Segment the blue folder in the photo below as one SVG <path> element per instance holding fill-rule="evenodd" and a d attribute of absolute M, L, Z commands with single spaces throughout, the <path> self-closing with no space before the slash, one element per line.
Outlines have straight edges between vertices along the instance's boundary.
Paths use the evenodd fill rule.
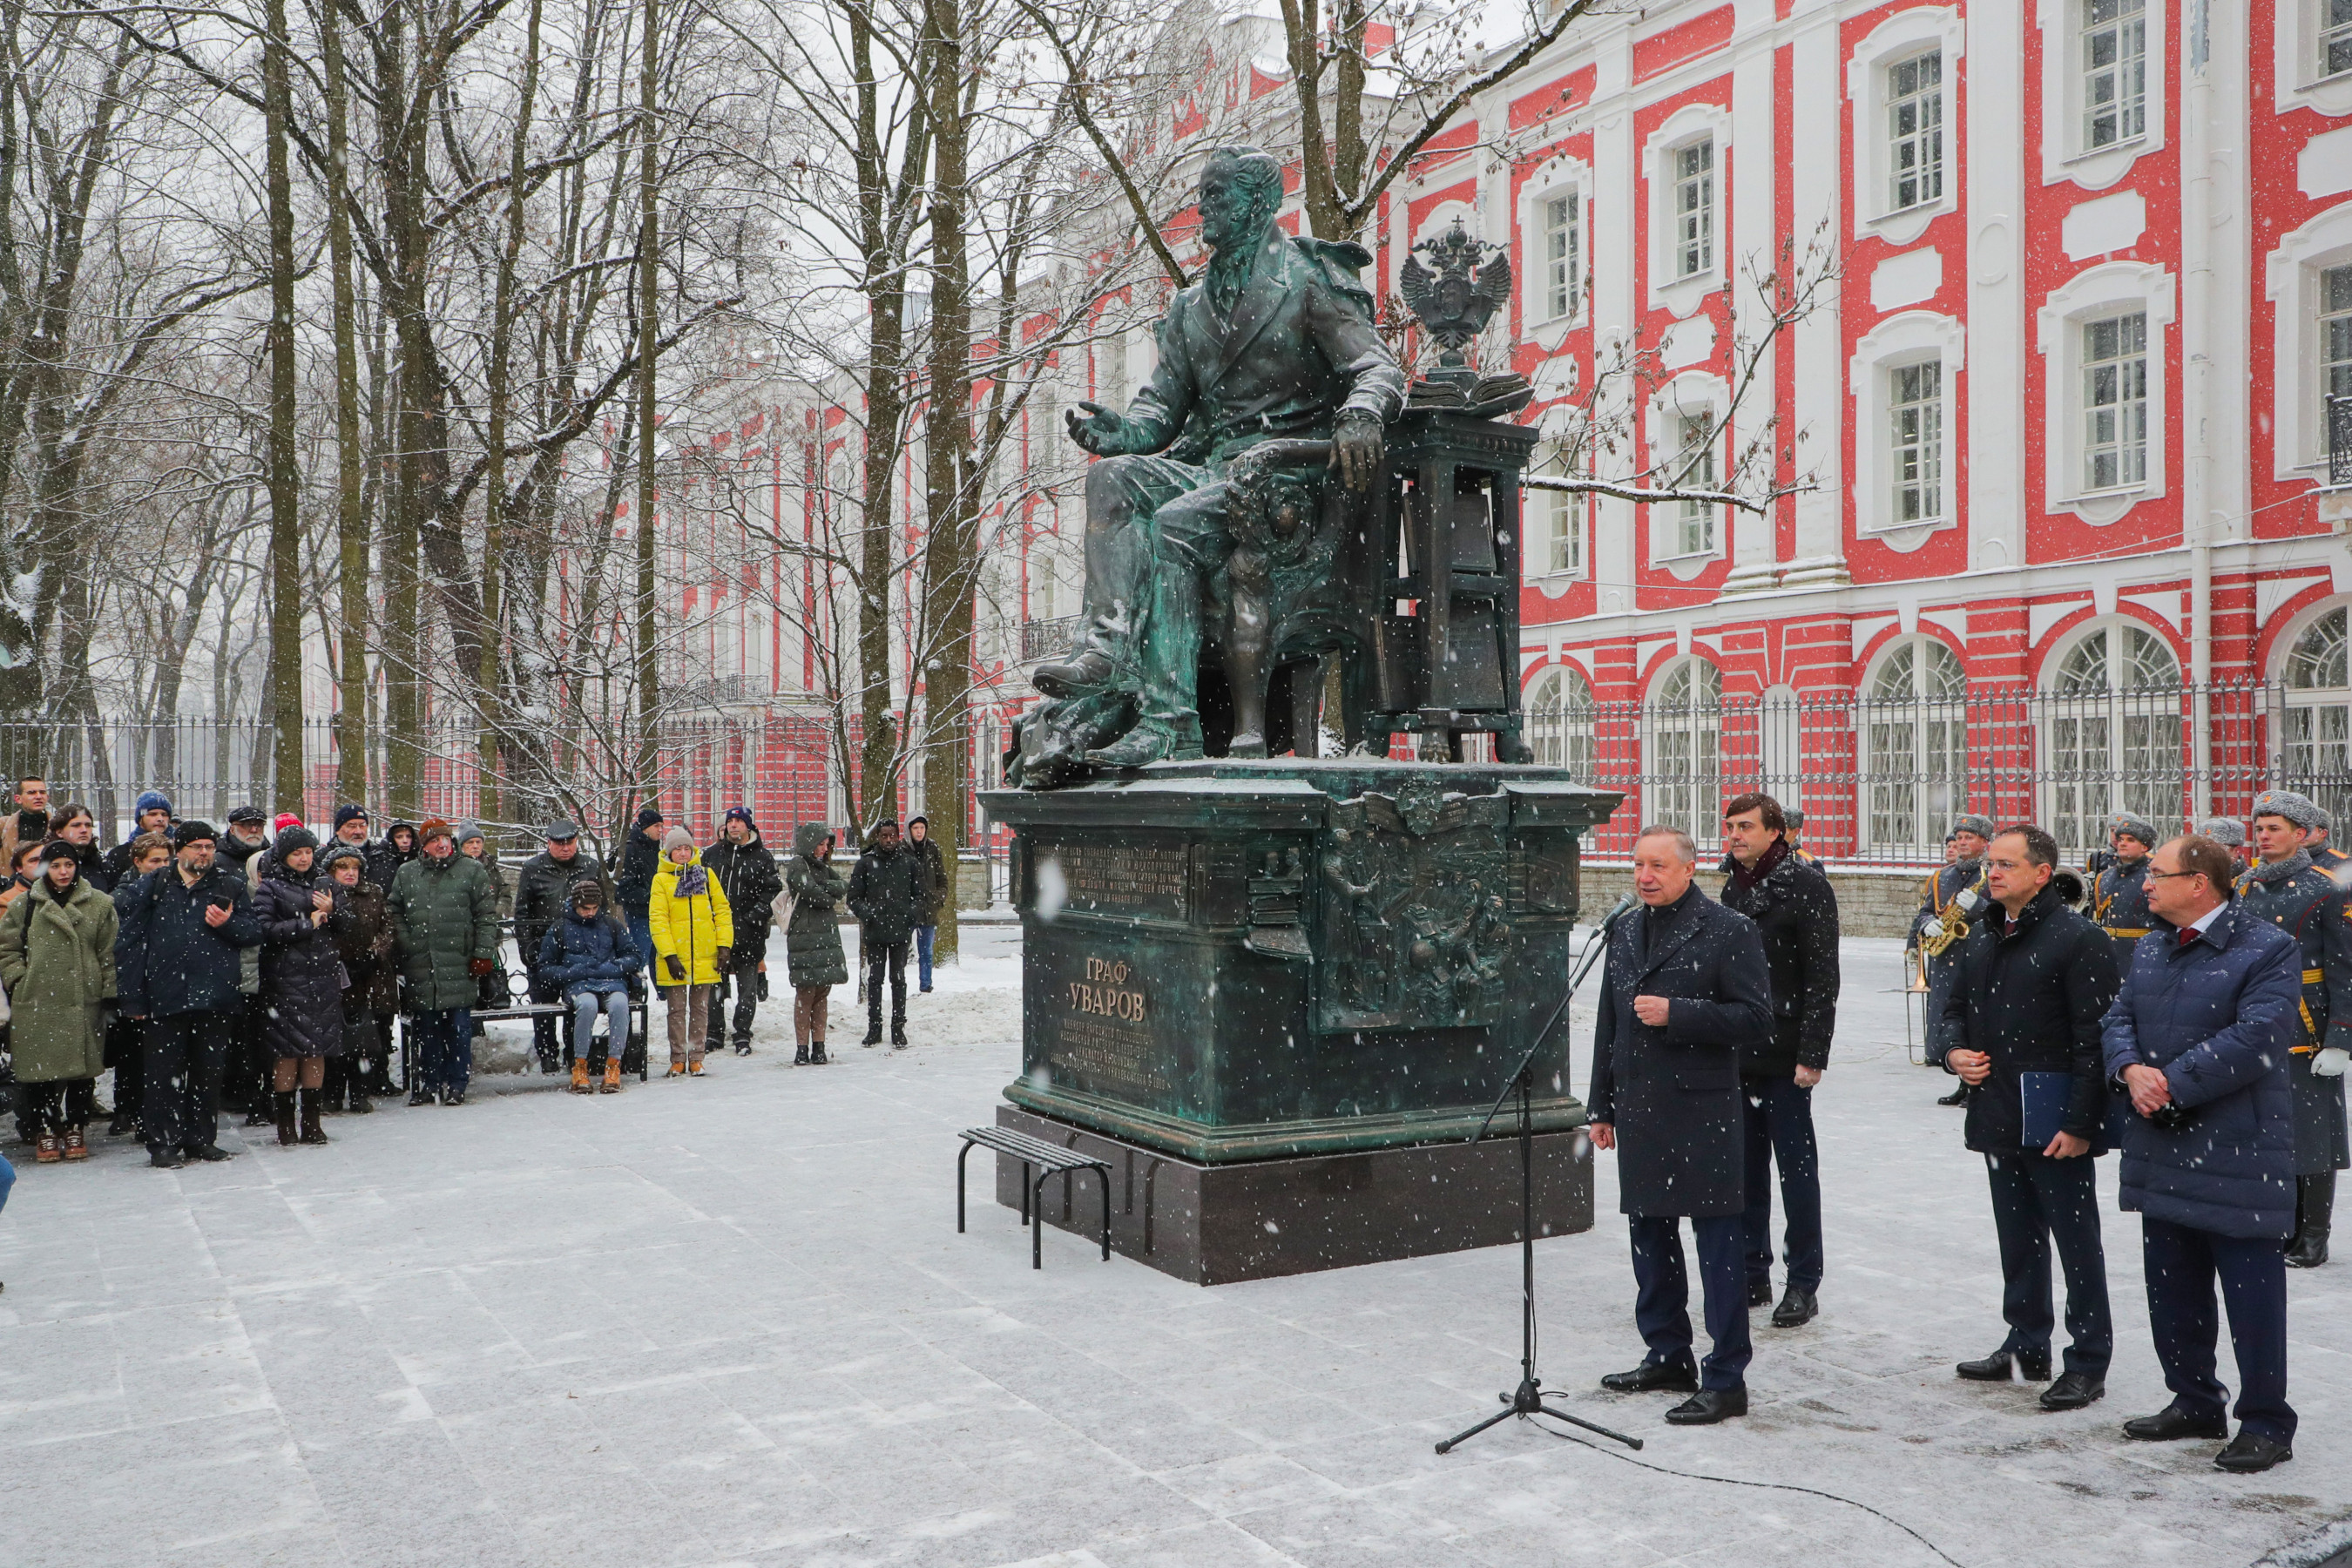
<path fill-rule="evenodd" d="M 2068 1073 L 2027 1071 L 2020 1075 L 2022 1118 L 2021 1146 L 2038 1150 L 2045 1148 L 2063 1129 L 2074 1089 L 2074 1076 Z"/>

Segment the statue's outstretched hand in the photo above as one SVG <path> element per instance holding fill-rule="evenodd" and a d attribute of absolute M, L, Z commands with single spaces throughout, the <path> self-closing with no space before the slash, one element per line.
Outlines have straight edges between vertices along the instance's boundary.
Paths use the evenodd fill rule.
<path fill-rule="evenodd" d="M 1081 402 L 1076 409 L 1066 411 L 1065 415 L 1070 437 L 1083 449 L 1095 456 L 1103 457 L 1120 455 L 1128 451 L 1128 421 L 1118 412 L 1091 402 Z"/>
<path fill-rule="evenodd" d="M 1376 414 L 1361 409 L 1344 411 L 1338 419 L 1332 440 L 1332 466 L 1339 469 L 1347 489 L 1360 491 L 1370 488 L 1381 468 L 1383 454 L 1383 424 Z"/>

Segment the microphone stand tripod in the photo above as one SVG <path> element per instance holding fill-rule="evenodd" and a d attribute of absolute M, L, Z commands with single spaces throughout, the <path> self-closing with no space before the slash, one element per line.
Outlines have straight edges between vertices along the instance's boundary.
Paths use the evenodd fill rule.
<path fill-rule="evenodd" d="M 1518 1102 L 1518 1141 L 1522 1184 L 1522 1377 L 1515 1392 L 1497 1395 L 1506 1408 L 1434 1446 L 1440 1456 L 1509 1417 L 1543 1415 L 1612 1439 L 1639 1451 L 1643 1441 L 1606 1428 L 1546 1403 L 1535 1368 L 1536 1332 L 1533 1182 L 1532 1072 L 1534 1060 L 1555 1026 L 1564 1017 L 1578 986 L 1606 949 L 1610 930 L 1630 903 L 1630 899 L 1601 923 L 1558 1008 L 1530 1046 L 1470 1142 L 1474 1144 L 1485 1137 L 1505 1100 L 1516 1092 Z"/>

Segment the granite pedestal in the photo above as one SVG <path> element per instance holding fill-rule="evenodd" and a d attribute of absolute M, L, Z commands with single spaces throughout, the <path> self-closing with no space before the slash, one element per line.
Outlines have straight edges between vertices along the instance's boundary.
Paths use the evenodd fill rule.
<path fill-rule="evenodd" d="M 1013 886 L 1024 928 L 1024 1074 L 1005 1089 L 1004 1124 L 1114 1159 L 1113 1247 L 1179 1277 L 1211 1283 L 1505 1243 L 1518 1236 L 1517 1150 L 1508 1110 L 1485 1143 L 1465 1143 L 1563 996 L 1578 902 L 1578 838 L 1619 801 L 1549 767 L 1348 759 L 1170 763 L 1079 787 L 985 795 L 992 818 L 1014 828 Z M 1538 1230 L 1572 1231 L 1591 1225 L 1591 1174 L 1563 1026 L 1547 1039 L 1535 1062 Z M 1018 1167 L 999 1170 L 999 1198 L 1018 1206 Z"/>

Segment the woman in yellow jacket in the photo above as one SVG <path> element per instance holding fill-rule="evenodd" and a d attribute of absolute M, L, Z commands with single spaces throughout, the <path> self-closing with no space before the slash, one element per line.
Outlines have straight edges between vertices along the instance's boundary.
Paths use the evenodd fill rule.
<path fill-rule="evenodd" d="M 730 963 L 733 937 L 731 912 L 722 889 L 701 864 L 693 839 L 683 827 L 673 826 L 662 839 L 662 860 L 654 876 L 648 910 L 656 976 L 667 987 L 669 1076 L 703 1076 L 705 1043 L 712 991 Z"/>

